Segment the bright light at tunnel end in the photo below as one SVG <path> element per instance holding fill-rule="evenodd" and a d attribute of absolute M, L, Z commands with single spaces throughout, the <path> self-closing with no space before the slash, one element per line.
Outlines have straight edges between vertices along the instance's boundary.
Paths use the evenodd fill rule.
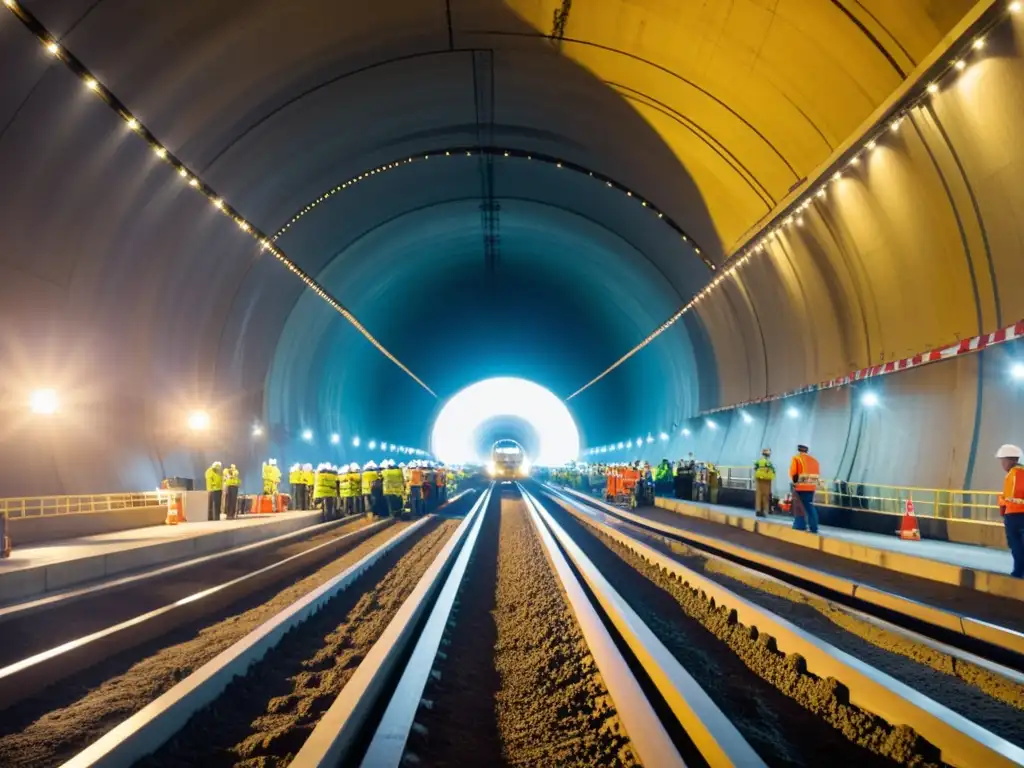
<path fill-rule="evenodd" d="M 480 381 L 459 391 L 446 402 L 436 418 L 431 435 L 431 452 L 442 462 L 460 464 L 487 464 L 490 456 L 481 456 L 473 440 L 476 429 L 491 418 L 504 416 L 522 419 L 534 429 L 539 439 L 539 446 L 536 455 L 530 456 L 528 461 L 534 466 L 558 466 L 578 459 L 580 454 L 580 438 L 578 429 L 565 403 L 551 391 L 531 381 L 513 377 L 498 377 Z"/>

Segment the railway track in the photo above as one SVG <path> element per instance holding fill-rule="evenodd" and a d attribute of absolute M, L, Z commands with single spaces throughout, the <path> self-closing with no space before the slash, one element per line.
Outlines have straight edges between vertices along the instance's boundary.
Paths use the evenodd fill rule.
<path fill-rule="evenodd" d="M 783 608 L 794 600 L 793 586 L 717 555 L 691 552 L 651 531 L 633 531 L 611 512 L 551 488 L 504 483 L 487 487 L 463 519 L 423 518 L 387 538 L 318 587 L 299 595 L 74 755 L 66 766 L 326 766 L 473 765 L 820 766 L 824 754 L 835 765 L 1006 766 L 1024 764 L 1013 727 L 1001 734 L 982 727 L 937 697 L 913 688 L 843 647 L 837 636 Z M 956 650 L 958 665 L 970 665 L 1004 686 L 991 697 L 1012 713 L 1024 706 L 1018 673 Z M 872 626 L 917 643 L 917 635 L 872 622 Z M 795 600 L 804 611 L 822 607 Z M 844 632 L 853 626 L 832 617 Z"/>
<path fill-rule="evenodd" d="M 5 607 L 0 616 L 0 629 L 10 641 L 5 660 L 27 650 L 29 654 L 0 669 L 0 701 L 4 717 L 0 721 L 0 765 L 57 766 L 111 729 L 122 718 L 132 715 L 271 616 L 405 532 L 410 523 L 360 518 L 315 526 L 266 543 L 164 567 L 30 603 Z M 453 509 L 467 507 L 472 494 L 449 502 Z"/>
<path fill-rule="evenodd" d="M 695 541 L 641 524 L 645 519 L 579 494 L 544 486 L 543 491 L 558 510 L 556 516 L 598 561 L 607 577 L 629 585 L 628 594 L 647 616 L 681 610 L 728 646 L 751 669 L 810 708 L 835 709 L 810 688 L 801 693 L 800 676 L 839 683 L 842 701 L 878 716 L 889 725 L 908 725 L 922 740 L 917 747 L 931 762 L 968 766 L 1017 765 L 1024 763 L 1024 677 L 1015 669 L 900 626 L 862 610 L 825 599 L 837 591 L 852 595 L 855 585 L 842 585 L 837 577 L 773 559 L 761 564 L 756 553 L 728 551 L 719 540 Z M 774 664 L 759 666 L 772 657 L 756 651 L 749 638 L 769 638 Z M 915 603 L 909 606 L 909 618 L 916 621 L 940 610 Z M 886 617 L 901 603 L 896 595 L 884 600 Z M 764 732 L 765 721 L 758 718 L 743 732 Z M 798 676 L 771 668 L 790 660 Z M 991 644 L 993 655 L 1005 656 L 1006 645 Z M 729 712 L 742 727 L 742 708 Z M 889 756 L 898 759 L 909 743 L 904 737 L 904 745 Z M 661 627 L 662 636 L 672 637 L 674 627 Z M 788 580 L 779 577 L 789 570 L 800 575 Z M 883 725 L 873 739 L 888 738 Z M 992 626 L 993 638 L 1009 631 Z M 772 748 L 770 743 L 758 743 L 759 753 Z M 842 717 L 833 725 L 846 731 Z M 805 584 L 818 584 L 818 590 L 804 589 Z M 861 607 L 869 609 L 875 605 L 865 600 Z M 675 653 L 685 653 L 679 642 Z"/>

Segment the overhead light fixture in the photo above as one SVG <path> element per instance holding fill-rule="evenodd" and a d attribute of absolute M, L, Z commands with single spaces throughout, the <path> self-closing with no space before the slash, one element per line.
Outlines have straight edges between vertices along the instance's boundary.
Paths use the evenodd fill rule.
<path fill-rule="evenodd" d="M 963 71 L 966 67 L 966 63 L 962 60 L 957 60 L 954 64 L 955 69 L 959 71 Z"/>
<path fill-rule="evenodd" d="M 1024 380 L 1024 363 L 1020 362 L 1012 364 L 1010 371 L 1010 376 L 1016 380 L 1020 381 Z"/>
<path fill-rule="evenodd" d="M 359 437 L 357 436 L 352 438 L 352 446 L 355 447 L 359 447 L 361 442 Z"/>
<path fill-rule="evenodd" d="M 335 433 L 330 436 L 330 440 L 331 444 L 338 444 L 340 441 L 340 435 L 336 433 Z"/>
<path fill-rule="evenodd" d="M 301 436 L 303 440 L 308 442 L 313 439 L 313 433 L 311 429 L 306 429 L 302 431 Z"/>
<path fill-rule="evenodd" d="M 691 435 L 691 431 L 687 428 L 683 428 L 682 431 L 683 436 L 688 437 Z"/>
<path fill-rule="evenodd" d="M 799 411 L 796 407 L 790 406 L 787 410 L 787 416 L 792 419 L 796 419 L 799 415 Z"/>
<path fill-rule="evenodd" d="M 368 445 L 369 450 L 375 450 L 377 446 L 377 444 L 376 440 L 371 440 Z"/>
<path fill-rule="evenodd" d="M 208 414 L 205 410 L 194 410 L 189 414 L 187 422 L 188 427 L 193 431 L 204 431 L 208 429 L 210 425 L 210 418 Z"/>
<path fill-rule="evenodd" d="M 31 393 L 29 404 L 32 412 L 41 415 L 53 415 L 59 408 L 59 398 L 55 390 L 50 388 L 46 388 L 36 390 Z"/>
<path fill-rule="evenodd" d="M 745 423 L 749 424 L 753 422 L 753 417 L 748 413 L 744 410 L 741 410 L 740 413 L 742 418 Z"/>
<path fill-rule="evenodd" d="M 867 407 L 876 407 L 879 403 L 879 398 L 876 392 L 869 390 L 862 395 L 861 400 L 862 404 Z"/>
<path fill-rule="evenodd" d="M 85 79 L 84 83 L 87 89 L 94 91 L 98 89 L 98 82 L 93 78 L 89 77 Z"/>
<path fill-rule="evenodd" d="M 46 46 L 47 52 L 54 56 L 58 55 L 60 51 L 60 46 L 54 41 L 50 41 Z"/>
<path fill-rule="evenodd" d="M 706 424 L 709 428 L 713 430 L 717 429 L 717 423 L 710 419 L 706 419 Z"/>
<path fill-rule="evenodd" d="M 262 436 L 264 431 L 261 425 L 255 424 L 252 429 L 252 436 L 257 437 Z"/>
<path fill-rule="evenodd" d="M 939 87 L 936 83 L 932 83 L 927 86 L 927 92 L 933 95 L 939 93 Z"/>
<path fill-rule="evenodd" d="M 897 132 L 900 126 L 901 120 L 897 118 L 891 122 L 890 127 L 893 132 Z"/>

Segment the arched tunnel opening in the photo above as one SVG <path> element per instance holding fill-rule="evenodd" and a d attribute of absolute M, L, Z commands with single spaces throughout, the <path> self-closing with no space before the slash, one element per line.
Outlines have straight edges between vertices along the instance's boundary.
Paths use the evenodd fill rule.
<path fill-rule="evenodd" d="M 966 639 L 935 631 L 929 640 L 1019 670 L 1024 567 L 1024 298 L 1023 233 L 1024 5 L 1008 0 L 555 1 L 403 0 L 375 4 L 234 0 L 140 3 L 127 0 L 3 0 L 0 28 L 0 614 L 24 600 L 85 602 L 51 627 L 63 644 L 133 621 L 132 608 L 203 611 L 184 578 L 145 595 L 156 567 L 200 568 L 183 554 L 210 556 L 201 594 L 242 595 L 228 560 L 267 568 L 253 582 L 306 586 L 306 615 L 281 591 L 265 601 L 293 639 L 312 621 L 334 645 L 283 678 L 306 681 L 280 699 L 337 726 L 331 737 L 309 739 L 300 717 L 275 732 L 259 700 L 230 699 L 239 719 L 206 744 L 197 730 L 166 744 L 140 737 L 164 758 L 125 752 L 79 701 L 77 736 L 46 741 L 42 713 L 21 709 L 10 722 L 34 724 L 22 743 L 0 727 L 0 765 L 70 761 L 91 733 L 116 763 L 201 764 L 213 752 L 245 764 L 283 764 L 301 749 L 329 746 L 303 764 L 360 764 L 347 744 L 373 751 L 370 725 L 339 723 L 318 710 L 370 653 L 351 629 L 417 617 L 386 637 L 419 638 L 435 605 L 464 605 L 487 653 L 441 626 L 478 687 L 459 712 L 518 711 L 517 725 L 488 718 L 478 753 L 441 754 L 453 716 L 413 714 L 444 737 L 407 742 L 424 764 L 809 764 L 826 752 L 842 764 L 896 759 L 900 742 L 885 717 L 850 704 L 870 700 L 861 689 L 823 708 L 776 689 L 774 660 L 756 681 L 717 645 L 695 679 L 736 730 L 695 738 L 665 716 L 676 668 L 647 670 L 628 695 L 601 687 L 648 662 L 682 658 L 677 607 L 723 637 L 702 600 L 763 578 L 737 569 L 775 557 L 772 579 L 799 561 L 817 577 L 789 574 L 786 597 L 816 606 L 842 592 L 858 610 L 922 633 L 867 602 L 885 590 L 944 612 L 937 626 L 998 628 Z M 923 686 L 957 717 L 978 716 L 1024 763 L 1024 740 L 1007 722 L 1002 682 L 960 702 L 930 676 Z M 918 719 L 908 726 L 906 762 L 994 765 L 988 752 L 959 753 L 949 733 Z M 545 723 L 521 708 L 559 658 L 589 693 L 564 700 Z M 38 692 L 3 666 L 46 656 L 29 631 L 0 656 L 0 710 Z M 240 644 L 249 614 L 192 654 L 206 664 Z M 133 597 L 89 614 L 86 593 L 120 577 Z M 802 649 L 740 609 L 738 623 L 778 642 L 779 658 L 805 658 Z M 761 732 L 743 718 L 743 688 L 762 712 L 784 712 Z M 322 674 L 350 640 L 357 649 L 343 672 Z M 413 648 L 375 661 L 396 678 Z M 822 655 L 791 667 L 831 678 Z M 584 710 L 591 713 L 559 735 L 547 725 Z M 828 636 L 848 655 L 860 652 L 841 627 Z M 497 480 L 500 456 L 529 468 Z M 740 745 L 726 756 L 701 752 L 707 743 Z M 593 646 L 627 655 L 592 661 Z M 134 677 L 119 690 L 157 691 Z M 447 577 L 485 586 L 461 593 Z M 523 689 L 501 671 L 523 668 Z M 634 619 L 654 627 L 625 638 Z M 806 739 L 785 725 L 807 719 Z"/>

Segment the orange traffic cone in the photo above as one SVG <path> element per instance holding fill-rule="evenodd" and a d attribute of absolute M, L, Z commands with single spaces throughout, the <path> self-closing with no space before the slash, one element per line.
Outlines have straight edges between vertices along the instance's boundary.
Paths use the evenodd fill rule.
<path fill-rule="evenodd" d="M 183 504 L 182 495 L 175 493 L 168 496 L 168 503 L 167 516 L 165 520 L 165 524 L 170 525 L 175 525 L 186 522 L 183 512 Z"/>
<path fill-rule="evenodd" d="M 898 533 L 901 539 L 919 541 L 921 537 L 914 510 L 912 498 L 908 498 L 905 505 L 905 510 Z"/>

